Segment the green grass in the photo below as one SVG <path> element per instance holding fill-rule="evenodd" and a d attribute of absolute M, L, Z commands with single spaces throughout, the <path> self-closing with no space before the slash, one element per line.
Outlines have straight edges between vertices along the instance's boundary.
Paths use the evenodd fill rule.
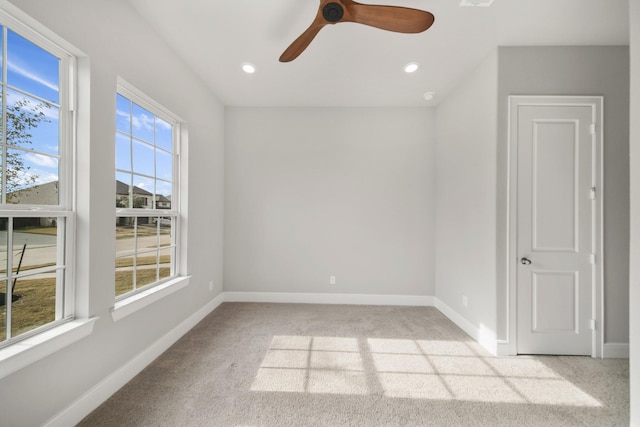
<path fill-rule="evenodd" d="M 16 229 L 14 231 L 16 232 L 34 234 L 40 234 L 44 235 L 57 236 L 58 231 L 57 227 L 38 227 L 34 228 Z"/>
<path fill-rule="evenodd" d="M 129 292 L 133 290 L 133 271 L 116 271 L 116 281 L 115 292 L 116 296 Z M 153 283 L 156 279 L 156 269 L 141 269 L 136 272 L 137 284 L 138 288 L 147 284 Z M 169 277 L 170 273 L 170 267 L 160 267 L 160 279 Z"/>
<path fill-rule="evenodd" d="M 21 266 L 20 271 L 22 272 L 35 269 L 53 266 L 57 264 L 54 262 L 50 263 L 39 264 L 29 265 L 25 265 Z M 6 274 L 6 269 L 0 269 L 0 273 L 4 274 L 5 272 Z M 17 266 L 14 266 L 12 270 L 15 273 L 17 270 Z"/>
<path fill-rule="evenodd" d="M 135 230 L 133 226 L 116 226 L 116 239 L 135 238 Z M 138 225 L 137 235 L 138 237 L 153 236 L 157 235 L 157 229 L 155 225 L 149 226 L 142 226 Z M 167 228 L 161 228 L 160 235 L 169 235 L 171 231 Z"/>
<path fill-rule="evenodd" d="M 156 264 L 156 257 L 152 256 L 146 257 L 137 257 L 137 266 L 152 265 Z M 116 268 L 121 267 L 133 267 L 133 257 L 127 257 L 125 258 L 120 258 L 116 259 Z M 160 264 L 165 264 L 171 262 L 171 255 L 160 255 Z"/>
<path fill-rule="evenodd" d="M 12 336 L 16 336 L 55 321 L 56 278 L 43 278 L 41 279 L 19 279 L 16 283 L 14 294 L 23 296 L 18 300 L 12 303 Z M 133 271 L 116 271 L 116 296 L 133 290 Z M 156 268 L 146 268 L 137 270 L 137 288 L 156 281 Z M 0 342 L 6 339 L 6 304 L 0 307 Z M 160 279 L 170 276 L 170 267 L 160 267 Z M 6 287 L 6 282 L 0 282 L 2 287 Z M 155 257 L 148 257 L 153 259 L 155 264 Z"/>
<path fill-rule="evenodd" d="M 46 278 L 42 279 L 18 280 L 13 293 L 23 297 L 12 303 L 12 336 L 16 336 L 20 334 L 44 325 L 55 320 L 55 298 L 56 278 Z M 6 331 L 6 306 L 0 306 L 0 337 L 4 340 Z"/>

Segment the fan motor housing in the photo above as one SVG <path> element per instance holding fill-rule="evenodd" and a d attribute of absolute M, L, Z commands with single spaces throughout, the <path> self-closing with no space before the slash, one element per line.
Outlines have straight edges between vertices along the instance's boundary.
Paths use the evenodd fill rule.
<path fill-rule="evenodd" d="M 344 15 L 344 11 L 343 7 L 338 3 L 332 2 L 325 5 L 323 9 L 323 16 L 326 21 L 333 23 L 340 21 Z"/>

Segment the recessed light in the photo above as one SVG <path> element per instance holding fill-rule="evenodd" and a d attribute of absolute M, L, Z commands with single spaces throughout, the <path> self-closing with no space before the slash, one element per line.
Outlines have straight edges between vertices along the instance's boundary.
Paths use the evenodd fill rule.
<path fill-rule="evenodd" d="M 491 6 L 491 4 L 495 1 L 493 0 L 462 0 L 460 4 L 460 6 L 469 6 L 476 7 L 474 6 L 482 7 L 486 7 Z"/>
<path fill-rule="evenodd" d="M 412 62 L 405 65 L 404 70 L 407 73 L 412 73 L 418 70 L 419 66 L 419 64 L 415 62 Z"/>
<path fill-rule="evenodd" d="M 248 74 L 252 74 L 256 72 L 256 68 L 253 64 L 249 63 L 244 63 L 242 66 L 242 70 L 246 73 Z"/>
<path fill-rule="evenodd" d="M 436 93 L 434 92 L 426 92 L 423 96 L 426 101 L 430 101 L 434 99 L 436 95 Z"/>

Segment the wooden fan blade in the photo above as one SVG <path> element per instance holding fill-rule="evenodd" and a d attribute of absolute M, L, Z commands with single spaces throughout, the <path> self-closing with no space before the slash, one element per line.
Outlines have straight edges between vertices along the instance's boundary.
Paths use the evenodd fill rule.
<path fill-rule="evenodd" d="M 308 29 L 302 33 L 282 54 L 279 59 L 280 62 L 289 62 L 297 58 L 309 45 L 318 33 L 326 24 L 321 22 L 317 17 Z"/>
<path fill-rule="evenodd" d="M 405 33 L 420 33 L 431 27 L 435 19 L 432 13 L 416 9 L 394 6 L 362 4 L 351 0 L 320 0 L 320 5 L 317 16 L 309 28 L 298 37 L 284 52 L 280 57 L 280 62 L 289 62 L 298 57 L 308 46 L 322 28 L 326 25 L 344 22 L 354 22 L 390 31 Z"/>
<path fill-rule="evenodd" d="M 431 27 L 435 19 L 433 14 L 425 11 L 409 8 L 394 6 L 387 6 L 363 4 L 348 0 L 342 0 L 350 14 L 345 14 L 346 20 L 390 31 L 405 33 L 417 33 L 422 32 Z"/>

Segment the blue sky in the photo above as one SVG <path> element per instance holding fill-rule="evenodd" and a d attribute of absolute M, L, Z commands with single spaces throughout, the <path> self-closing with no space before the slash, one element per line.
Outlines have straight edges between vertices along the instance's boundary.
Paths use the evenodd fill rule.
<path fill-rule="evenodd" d="M 58 180 L 59 112 L 59 59 L 8 29 L 8 36 L 6 41 L 7 57 L 6 64 L 2 64 L 2 58 L 0 54 L 0 66 L 7 68 L 7 107 L 15 106 L 18 101 L 27 101 L 27 108 L 38 105 L 49 104 L 44 111 L 47 121 L 40 122 L 37 127 L 30 130 L 32 135 L 31 144 L 17 144 L 22 150 L 9 150 L 13 153 L 19 154 L 28 170 L 22 170 L 11 187 L 31 186 L 31 178 L 36 177 L 36 185 Z M 172 126 L 151 113 L 117 94 L 116 119 L 116 155 L 117 179 L 135 185 L 148 191 L 167 196 L 171 194 L 172 170 Z M 133 152 L 134 163 L 131 162 L 131 152 Z"/>
<path fill-rule="evenodd" d="M 116 168 L 118 169 L 116 178 L 122 182 L 129 183 L 153 193 L 167 196 L 171 195 L 172 168 L 172 157 L 170 153 L 172 149 L 172 126 L 152 113 L 118 94 L 116 101 Z"/>
<path fill-rule="evenodd" d="M 6 64 L 0 64 L 7 69 L 7 105 L 9 109 L 21 100 L 27 102 L 26 109 L 39 105 L 48 105 L 43 111 L 47 120 L 39 122 L 38 126 L 29 130 L 32 135 L 31 144 L 17 144 L 17 146 L 30 151 L 15 150 L 8 148 L 9 152 L 19 155 L 28 169 L 20 171 L 15 181 L 7 185 L 11 190 L 31 183 L 34 176 L 36 184 L 40 184 L 58 180 L 59 171 L 57 158 L 59 142 L 59 109 L 57 105 L 59 101 L 59 60 L 55 57 L 17 34 L 9 30 L 6 42 Z M 9 121 L 8 127 L 12 126 Z"/>

